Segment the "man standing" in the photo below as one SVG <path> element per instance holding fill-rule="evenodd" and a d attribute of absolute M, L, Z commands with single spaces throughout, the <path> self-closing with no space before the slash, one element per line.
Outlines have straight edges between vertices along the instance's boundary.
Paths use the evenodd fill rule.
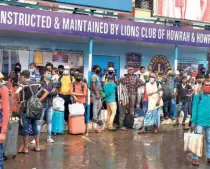
<path fill-rule="evenodd" d="M 36 148 L 35 146 L 34 151 L 40 151 L 39 138 L 38 130 L 37 129 L 37 125 L 38 121 L 36 120 L 27 118 L 25 114 L 27 109 L 27 99 L 28 101 L 30 97 L 31 99 L 32 94 L 31 89 L 30 91 L 29 84 L 34 94 L 36 94 L 40 91 L 42 90 L 43 93 L 40 99 L 40 101 L 43 101 L 48 95 L 48 91 L 42 88 L 40 84 L 31 80 L 30 79 L 30 73 L 28 70 L 24 70 L 21 75 L 22 77 L 23 82 L 20 85 L 16 92 L 16 94 L 19 94 L 21 91 L 23 94 L 22 106 L 22 110 L 21 114 L 23 126 L 23 147 L 20 148 L 19 153 L 29 154 L 28 153 L 28 144 L 29 128 L 29 124 L 33 125 L 32 126 L 33 134 L 35 138 L 36 144 Z"/>
<path fill-rule="evenodd" d="M 135 115 L 134 114 L 134 110 L 136 102 L 137 89 L 140 87 L 144 86 L 144 82 L 141 80 L 135 75 L 134 74 L 134 68 L 132 67 L 127 67 L 128 74 L 124 77 L 120 79 L 120 83 L 121 83 L 126 86 L 128 92 L 129 102 L 127 109 L 128 109 L 128 113 Z"/>
<path fill-rule="evenodd" d="M 114 81 L 115 77 L 108 77 L 108 81 L 105 85 L 104 87 L 104 91 L 106 95 L 106 101 L 108 117 L 107 120 L 107 126 L 109 130 L 115 130 L 117 129 L 113 127 L 113 124 L 115 117 L 117 109 L 117 105 L 116 98 L 117 86 L 115 82 L 114 84 Z"/>
<path fill-rule="evenodd" d="M 91 78 L 91 86 L 93 102 L 93 120 L 94 122 L 98 122 L 98 114 L 102 106 L 101 97 L 102 88 L 101 83 L 99 77 L 99 76 L 101 72 L 101 70 L 99 66 L 98 65 L 94 65 L 93 68 L 93 74 Z"/>
<path fill-rule="evenodd" d="M 72 103 L 71 98 L 71 87 L 73 80 L 73 79 L 70 75 L 70 70 L 69 66 L 65 66 L 63 72 L 60 76 L 59 81 L 60 85 L 58 89 L 59 96 L 64 99 L 65 103 L 64 105 L 65 107 L 64 118 L 65 116 L 65 121 L 68 121 L 69 111 L 68 105 Z M 60 74 L 62 70 L 59 67 L 59 72 Z"/>
<path fill-rule="evenodd" d="M 48 136 L 47 141 L 49 143 L 54 143 L 54 141 L 51 136 L 52 136 L 52 125 L 53 107 L 53 96 L 54 98 L 57 94 L 55 84 L 52 82 L 51 81 L 52 75 L 50 70 L 46 69 L 44 72 L 44 80 L 42 84 L 42 88 L 45 89 L 49 93 L 47 97 L 42 101 L 43 105 L 43 111 L 41 119 L 39 120 L 37 126 L 38 132 L 40 135 L 42 123 L 43 118 L 46 117 L 47 128 L 47 132 Z"/>
<path fill-rule="evenodd" d="M 177 119 L 174 125 L 179 125 L 179 121 L 178 121 L 180 114 L 182 110 L 183 107 L 184 110 L 184 118 L 182 124 L 185 125 L 185 121 L 190 111 L 189 111 L 191 107 L 190 108 L 191 102 L 191 98 L 194 93 L 194 91 L 190 85 L 188 84 L 187 83 L 187 78 L 188 77 L 184 76 L 182 78 L 182 83 L 178 85 L 176 93 L 176 95 L 178 95 L 180 103 L 179 101 L 179 108 L 177 116 Z"/>
<path fill-rule="evenodd" d="M 3 84 L 3 81 L 4 77 L 1 72 L 0 75 L 0 96 L 1 100 L 0 105 L 0 129 L 1 127 L 0 136 L 0 168 L 3 169 L 4 167 L 4 149 L 3 145 L 6 139 L 6 134 L 9 121 L 10 108 L 9 101 L 9 95 L 7 87 Z"/>
<path fill-rule="evenodd" d="M 144 86 L 142 86 L 138 88 L 137 95 L 137 99 L 136 108 L 140 108 L 142 100 L 143 100 L 144 94 Z M 146 72 L 144 71 L 146 70 L 144 66 L 141 66 L 140 68 L 140 72 L 139 76 L 140 80 L 144 82 L 145 83 L 146 82 L 145 79 L 146 76 L 148 76 L 150 75 Z"/>
<path fill-rule="evenodd" d="M 29 66 L 30 77 L 31 81 L 38 82 L 40 83 L 41 79 L 41 76 L 37 68 L 35 63 L 31 63 Z"/>
<path fill-rule="evenodd" d="M 175 96 L 174 89 L 175 77 L 174 79 L 172 70 L 169 70 L 167 74 L 166 79 L 165 77 L 162 81 L 163 98 L 164 105 L 163 107 L 163 111 L 165 119 L 168 120 L 169 116 L 170 117 L 173 119 L 175 119 L 176 115 L 176 108 L 174 111 L 175 105 L 174 107 L 175 101 Z"/>

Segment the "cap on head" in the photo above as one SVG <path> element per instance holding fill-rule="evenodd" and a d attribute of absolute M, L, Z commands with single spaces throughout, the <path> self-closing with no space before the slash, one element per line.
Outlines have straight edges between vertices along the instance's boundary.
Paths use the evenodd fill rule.
<path fill-rule="evenodd" d="M 109 67 L 108 70 L 109 71 L 114 71 L 114 68 L 113 67 Z"/>
<path fill-rule="evenodd" d="M 70 67 L 68 66 L 64 66 L 65 71 L 66 70 L 70 70 Z"/>

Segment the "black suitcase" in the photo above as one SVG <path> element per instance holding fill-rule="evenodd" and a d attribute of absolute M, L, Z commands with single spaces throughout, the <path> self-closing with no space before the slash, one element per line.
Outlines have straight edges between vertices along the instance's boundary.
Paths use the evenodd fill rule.
<path fill-rule="evenodd" d="M 15 158 L 17 154 L 18 148 L 18 140 L 19 122 L 17 121 L 10 121 L 8 128 L 7 134 L 6 136 L 6 140 L 4 144 L 4 153 L 5 159 L 9 157 Z"/>

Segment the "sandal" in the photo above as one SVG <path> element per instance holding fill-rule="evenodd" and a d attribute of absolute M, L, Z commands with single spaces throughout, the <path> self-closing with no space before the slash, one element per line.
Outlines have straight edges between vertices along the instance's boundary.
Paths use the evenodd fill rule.
<path fill-rule="evenodd" d="M 139 131 L 138 134 L 142 134 L 146 133 L 145 129 L 143 129 Z"/>
<path fill-rule="evenodd" d="M 192 159 L 192 165 L 197 166 L 199 166 L 199 160 L 197 159 Z"/>
<path fill-rule="evenodd" d="M 36 152 L 40 152 L 41 150 L 39 148 L 39 150 L 34 147 L 35 148 L 31 149 L 32 151 Z"/>
<path fill-rule="evenodd" d="M 20 154 L 29 154 L 29 152 L 27 151 L 23 151 L 25 150 L 21 149 L 17 152 Z"/>

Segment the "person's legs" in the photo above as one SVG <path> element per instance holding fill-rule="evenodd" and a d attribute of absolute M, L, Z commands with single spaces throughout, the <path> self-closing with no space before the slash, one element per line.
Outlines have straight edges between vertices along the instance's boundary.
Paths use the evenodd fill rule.
<path fill-rule="evenodd" d="M 46 116 L 47 126 L 48 137 L 51 137 L 52 133 L 52 122 L 53 112 L 53 108 L 51 107 L 49 107 L 46 112 Z"/>
<path fill-rule="evenodd" d="M 136 95 L 133 95 L 129 97 L 129 113 L 134 115 L 135 111 L 134 113 L 135 108 L 134 110 L 136 101 Z"/>
<path fill-rule="evenodd" d="M 111 115 L 111 109 L 110 104 L 107 104 L 107 128 L 110 128 L 109 123 Z"/>
<path fill-rule="evenodd" d="M 176 103 L 174 98 L 172 99 L 171 100 L 171 113 L 172 119 L 175 119 L 176 117 L 176 113 L 177 115 L 176 110 Z"/>
<path fill-rule="evenodd" d="M 139 92 L 137 95 L 136 108 L 140 108 L 141 106 L 142 97 L 142 93 Z"/>
<path fill-rule="evenodd" d="M 203 132 L 203 127 L 198 125 L 197 124 L 195 131 L 197 134 L 202 134 Z M 198 160 L 198 156 L 194 154 L 192 155 L 192 159 L 194 159 Z"/>
<path fill-rule="evenodd" d="M 120 113 L 119 118 L 119 122 L 120 128 L 123 128 L 124 126 L 124 122 L 126 111 L 126 107 L 123 107 L 123 106 L 119 104 L 119 109 Z"/>
<path fill-rule="evenodd" d="M 0 144 L 0 169 L 4 169 L 4 148 L 3 144 Z"/>
<path fill-rule="evenodd" d="M 210 127 L 206 127 L 205 129 L 206 143 L 206 156 L 208 160 L 209 163 L 210 161 Z"/>
<path fill-rule="evenodd" d="M 19 151 L 20 152 L 28 153 L 28 142 L 29 130 L 29 126 L 30 120 L 26 118 L 24 113 L 23 112 L 21 116 L 22 116 L 23 131 L 23 147 L 22 145 Z"/>
<path fill-rule="evenodd" d="M 40 134 L 37 129 L 37 124 L 41 123 L 40 122 L 40 120 L 31 120 L 32 129 L 34 134 L 34 138 L 36 142 L 36 145 L 35 149 L 36 151 L 40 151 L 40 147 L 39 140 Z"/>
<path fill-rule="evenodd" d="M 47 108 L 43 108 L 42 113 L 41 119 L 39 120 L 37 120 L 37 130 L 39 134 L 40 135 L 42 127 L 42 122 L 44 117 L 47 110 Z"/>
<path fill-rule="evenodd" d="M 95 97 L 97 96 L 93 95 L 92 99 L 93 97 L 93 120 L 98 120 L 98 106 L 100 102 L 100 100 Z"/>
<path fill-rule="evenodd" d="M 184 124 L 186 120 L 189 113 L 190 103 L 190 101 L 185 101 L 184 104 L 184 117 L 183 122 Z"/>
<path fill-rule="evenodd" d="M 109 122 L 109 127 L 113 128 L 113 123 L 115 118 L 117 107 L 117 106 L 116 102 L 112 102 L 114 103 L 110 103 L 109 105 L 111 112 Z"/>
<path fill-rule="evenodd" d="M 164 101 L 163 109 L 163 113 L 165 118 L 168 117 L 169 117 L 169 108 L 168 110 L 169 105 L 169 101 L 167 100 Z"/>

